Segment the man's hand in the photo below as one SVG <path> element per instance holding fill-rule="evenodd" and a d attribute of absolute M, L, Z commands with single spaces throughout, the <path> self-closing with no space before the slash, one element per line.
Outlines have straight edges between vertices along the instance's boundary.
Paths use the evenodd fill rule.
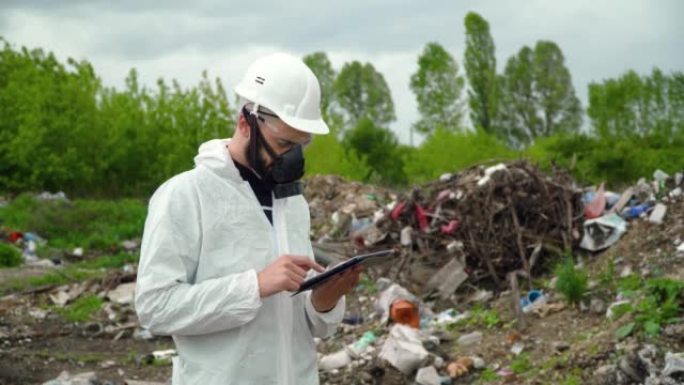
<path fill-rule="evenodd" d="M 264 298 L 285 290 L 290 291 L 297 291 L 304 280 L 309 269 L 313 269 L 320 273 L 325 269 L 308 257 L 304 256 L 288 255 L 280 255 L 275 261 L 259 272 L 257 274 L 259 287 L 260 297 Z"/>
<path fill-rule="evenodd" d="M 361 266 L 356 266 L 322 284 L 313 290 L 311 298 L 314 308 L 319 312 L 326 312 L 334 308 L 340 298 L 355 288 L 358 284 L 363 267 Z"/>

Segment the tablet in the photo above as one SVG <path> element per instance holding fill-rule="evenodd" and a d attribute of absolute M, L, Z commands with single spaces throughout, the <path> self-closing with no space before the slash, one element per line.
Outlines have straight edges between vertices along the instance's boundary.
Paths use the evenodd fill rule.
<path fill-rule="evenodd" d="M 303 282 L 298 291 L 293 294 L 293 296 L 304 291 L 310 290 L 327 281 L 333 277 L 355 266 L 360 265 L 369 267 L 385 263 L 394 259 L 395 251 L 394 249 L 388 249 L 355 256 L 337 265 L 330 269 L 323 272 Z"/>

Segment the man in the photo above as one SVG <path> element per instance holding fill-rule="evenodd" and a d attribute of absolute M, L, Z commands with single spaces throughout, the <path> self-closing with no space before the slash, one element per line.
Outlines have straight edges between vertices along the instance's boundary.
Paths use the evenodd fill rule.
<path fill-rule="evenodd" d="M 135 302 L 141 325 L 156 334 L 173 336 L 179 355 L 173 359 L 173 384 L 229 385 L 256 384 L 298 385 L 319 384 L 313 337 L 325 337 L 332 333 L 342 319 L 345 307 L 344 297 L 358 282 L 360 270 L 350 271 L 312 291 L 292 296 L 307 276 L 324 270 L 314 260 L 309 238 L 310 222 L 308 206 L 302 195 L 298 180 L 303 173 L 302 147 L 310 142 L 313 134 L 326 134 L 330 130 L 320 117 L 320 88 L 317 79 L 300 59 L 285 54 L 275 54 L 255 61 L 234 91 L 244 100 L 232 140 L 213 140 L 202 144 L 195 159 L 195 168 L 172 178 L 161 186 L 151 198 L 142 243 Z"/>

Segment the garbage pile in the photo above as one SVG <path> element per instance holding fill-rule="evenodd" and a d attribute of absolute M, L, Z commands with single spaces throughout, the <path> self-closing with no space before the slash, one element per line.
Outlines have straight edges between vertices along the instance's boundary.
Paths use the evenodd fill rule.
<path fill-rule="evenodd" d="M 580 244 L 583 249 L 594 252 L 605 249 L 616 243 L 627 230 L 627 221 L 643 218 L 653 225 L 659 225 L 663 223 L 669 203 L 674 203 L 682 199 L 682 190 L 684 186 L 684 174 L 680 172 L 671 177 L 661 170 L 656 170 L 653 175 L 653 180 L 649 183 L 643 177 L 633 186 L 627 188 L 620 194 L 605 190 L 602 183 L 598 189 L 592 188 L 585 192 L 582 198 L 584 205 L 584 215 L 586 219 L 584 223 L 584 236 Z"/>
<path fill-rule="evenodd" d="M 331 230 L 317 238 L 325 242 L 343 239 L 350 240 L 355 249 L 376 248 L 400 246 L 403 251 L 391 272 L 382 272 L 411 288 L 429 281 L 429 277 L 439 276 L 418 291 L 437 289 L 446 297 L 459 286 L 453 282 L 469 278 L 473 283 L 485 280 L 493 281 L 499 288 L 504 287 L 507 274 L 521 269 L 530 276 L 541 268 L 545 259 L 561 255 L 563 250 L 573 247 L 580 238 L 579 230 L 582 211 L 581 190 L 577 188 L 567 172 L 558 169 L 549 177 L 528 162 L 523 160 L 488 167 L 476 166 L 455 175 L 446 174 L 439 179 L 397 197 L 372 191 L 374 199 L 365 199 L 361 194 L 358 201 L 346 206 L 331 202 L 331 208 L 344 207 L 339 210 L 328 210 L 331 225 L 319 227 Z M 326 206 L 317 203 L 319 197 L 335 197 L 334 189 L 327 184 L 324 191 L 313 199 L 313 217 L 321 221 L 320 209 Z M 440 287 L 439 282 L 452 282 L 448 287 Z M 316 181 L 317 187 L 323 183 Z"/>
<path fill-rule="evenodd" d="M 383 214 L 383 202 L 391 201 L 395 196 L 387 190 L 377 187 L 356 182 L 348 182 L 338 176 L 329 175 L 325 176 L 315 176 L 306 180 L 304 193 L 308 200 L 311 216 L 311 226 L 314 238 L 320 242 L 333 242 L 347 237 L 350 230 L 354 231 L 369 225 L 376 216 Z"/>

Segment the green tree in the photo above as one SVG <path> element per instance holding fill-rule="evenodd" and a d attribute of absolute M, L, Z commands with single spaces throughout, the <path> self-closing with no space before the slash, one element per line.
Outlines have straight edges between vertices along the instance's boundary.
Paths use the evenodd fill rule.
<path fill-rule="evenodd" d="M 375 125 L 385 127 L 396 118 L 390 90 L 382 74 L 376 71 L 372 64 L 368 63 L 362 64 L 357 61 L 345 64 L 334 82 L 334 99 L 344 119 L 346 129 L 356 127 L 363 118 L 372 119 Z"/>
<path fill-rule="evenodd" d="M 63 64 L 51 53 L 23 48 L 18 51 L 6 42 L 0 53 L 0 192 L 19 192 L 29 190 L 66 191 L 70 196 L 96 196 L 148 195 L 166 178 L 192 167 L 192 159 L 200 143 L 210 138 L 230 136 L 234 118 L 219 78 L 211 83 L 205 73 L 198 86 L 185 89 L 173 81 L 171 88 L 161 79 L 155 92 L 140 86 L 134 69 L 129 73 L 124 90 L 103 87 L 89 62 L 69 59 Z"/>
<path fill-rule="evenodd" d="M 421 119 L 413 125 L 416 131 L 425 134 L 430 134 L 439 127 L 449 130 L 455 131 L 460 129 L 463 105 L 460 99 L 464 83 L 463 77 L 458 74 L 459 70 L 456 61 L 439 43 L 428 43 L 418 59 L 418 71 L 411 76 L 410 86 L 416 97 Z"/>
<path fill-rule="evenodd" d="M 364 181 L 376 181 L 388 184 L 401 184 L 406 182 L 406 177 L 403 170 L 403 160 L 398 149 L 398 141 L 395 135 L 388 129 L 376 125 L 374 121 L 367 117 L 362 117 L 354 128 L 345 133 L 344 142 L 348 150 L 353 151 L 357 154 L 365 158 L 370 170 L 364 178 Z"/>
<path fill-rule="evenodd" d="M 466 16 L 464 21 L 466 32 L 466 45 L 464 63 L 468 85 L 468 99 L 471 121 L 476 128 L 480 128 L 489 133 L 500 135 L 495 124 L 497 115 L 499 93 L 496 72 L 495 46 L 489 28 L 488 22 L 477 13 L 469 12 Z"/>
<path fill-rule="evenodd" d="M 529 144 L 537 138 L 549 136 L 558 133 L 570 133 L 578 131 L 582 121 L 580 101 L 576 96 L 569 71 L 565 65 L 563 55 L 560 49 L 555 43 L 548 41 L 539 41 L 533 50 L 526 46 L 508 60 L 504 73 L 500 78 L 502 93 L 499 111 L 499 124 L 509 144 L 518 147 Z"/>
<path fill-rule="evenodd" d="M 592 123 L 593 128 L 601 137 L 612 136 L 634 136 L 657 135 L 669 141 L 674 137 L 684 135 L 684 73 L 677 72 L 667 75 L 655 67 L 650 76 L 639 76 L 635 71 L 629 71 L 615 79 L 609 79 L 599 83 L 590 83 L 589 88 L 589 106 L 587 111 Z"/>
<path fill-rule="evenodd" d="M 314 52 L 314 53 L 307 55 L 303 58 L 304 63 L 309 67 L 318 79 L 321 89 L 321 109 L 323 118 L 329 125 L 332 115 L 330 108 L 333 100 L 334 94 L 333 86 L 337 75 L 325 52 Z"/>

